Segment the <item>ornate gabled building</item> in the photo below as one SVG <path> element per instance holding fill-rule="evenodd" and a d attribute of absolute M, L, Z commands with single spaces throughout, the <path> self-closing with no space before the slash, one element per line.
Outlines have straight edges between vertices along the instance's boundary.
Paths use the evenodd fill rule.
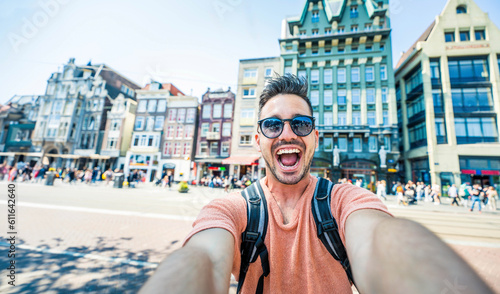
<path fill-rule="evenodd" d="M 280 43 L 282 64 L 282 73 L 290 73 L 307 78 L 309 85 L 309 92 L 317 127 L 320 133 L 320 142 L 315 154 L 311 170 L 313 174 L 329 177 L 333 180 L 340 178 L 363 179 L 366 184 L 382 179 L 391 180 L 396 179 L 397 163 L 399 158 L 396 107 L 392 58 L 391 34 L 388 1 L 360 0 L 307 0 L 300 16 L 283 20 Z"/>
<path fill-rule="evenodd" d="M 396 67 L 396 83 L 398 113 L 400 117 L 400 130 L 402 134 L 401 149 L 406 179 L 441 185 L 444 195 L 450 185 L 468 182 L 484 185 L 500 185 L 500 148 L 498 130 L 500 126 L 500 75 L 499 71 L 500 45 L 500 31 L 484 11 L 472 0 L 449 0 L 442 12 L 416 42 L 403 54 Z"/>

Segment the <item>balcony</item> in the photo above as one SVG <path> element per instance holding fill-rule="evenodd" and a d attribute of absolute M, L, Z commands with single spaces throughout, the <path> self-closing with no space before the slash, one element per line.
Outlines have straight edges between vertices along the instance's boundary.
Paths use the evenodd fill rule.
<path fill-rule="evenodd" d="M 462 144 L 468 144 L 487 143 L 494 143 L 498 142 L 498 137 L 464 137 L 458 136 L 456 138 L 457 140 L 457 144 L 461 145 Z"/>
<path fill-rule="evenodd" d="M 492 106 L 481 106 L 475 105 L 473 106 L 453 106 L 453 109 L 455 113 L 462 113 L 481 112 L 492 112 L 494 111 L 494 107 Z"/>
<path fill-rule="evenodd" d="M 207 132 L 207 134 L 206 139 L 209 140 L 220 140 L 220 132 Z"/>

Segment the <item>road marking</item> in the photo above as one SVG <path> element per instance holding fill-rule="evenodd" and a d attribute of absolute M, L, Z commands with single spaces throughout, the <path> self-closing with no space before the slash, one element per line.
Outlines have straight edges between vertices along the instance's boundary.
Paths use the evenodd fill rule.
<path fill-rule="evenodd" d="M 158 266 L 158 263 L 155 263 L 115 257 L 109 257 L 93 254 L 89 254 L 73 252 L 64 250 L 60 250 L 41 248 L 25 245 L 19 245 L 15 248 L 20 248 L 22 249 L 44 253 L 63 255 L 94 260 L 98 260 L 108 262 L 125 264 L 144 267 L 155 268 Z M 11 243 L 0 242 L 0 246 L 9 247 Z"/>
<path fill-rule="evenodd" d="M 105 214 L 125 216 L 134 216 L 141 217 L 156 218 L 172 220 L 177 220 L 193 222 L 197 218 L 195 217 L 185 216 L 165 214 L 151 213 L 140 212 L 128 211 L 120 211 L 105 209 L 88 208 L 80 207 L 66 206 L 58 205 L 54 205 L 35 203 L 30 203 L 22 202 L 16 205 L 23 207 L 39 208 L 46 209 L 54 209 L 70 211 Z M 4 201 L 0 203 L 7 206 L 7 202 Z"/>
<path fill-rule="evenodd" d="M 467 241 L 448 239 L 443 239 L 443 241 L 449 244 L 460 245 L 466 246 L 481 247 L 496 248 L 500 248 L 500 244 L 499 243 L 479 242 Z"/>

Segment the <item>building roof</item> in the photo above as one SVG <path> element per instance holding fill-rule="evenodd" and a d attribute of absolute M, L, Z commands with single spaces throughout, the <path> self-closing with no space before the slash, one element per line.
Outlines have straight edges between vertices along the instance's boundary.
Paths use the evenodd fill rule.
<path fill-rule="evenodd" d="M 430 35 L 436 23 L 434 20 L 432 23 L 416 41 L 407 51 L 403 53 L 396 66 L 396 70 L 400 68 L 412 54 L 417 48 L 418 43 L 426 41 Z"/>
<path fill-rule="evenodd" d="M 177 88 L 177 87 L 170 83 L 160 83 L 160 90 L 167 90 L 174 96 L 185 96 L 185 94 Z M 150 90 L 150 88 L 151 82 L 144 87 L 140 90 Z"/>

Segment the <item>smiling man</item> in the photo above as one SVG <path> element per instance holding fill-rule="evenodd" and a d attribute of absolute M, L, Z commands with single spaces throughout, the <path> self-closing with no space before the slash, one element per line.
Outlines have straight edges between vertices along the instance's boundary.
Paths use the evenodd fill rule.
<path fill-rule="evenodd" d="M 315 127 L 311 104 L 307 96 L 307 82 L 292 75 L 287 75 L 270 80 L 260 97 L 258 129 L 255 136 L 257 147 L 266 162 L 266 177 L 259 181 L 267 204 L 268 223 L 264 243 L 268 251 L 248 267 L 241 293 L 352 293 L 350 281 L 341 263 L 333 258 L 318 236 L 311 203 L 319 179 L 310 175 L 310 167 L 318 141 L 319 134 Z M 458 255 L 427 229 L 411 221 L 392 217 L 385 206 L 373 193 L 350 184 L 340 184 L 333 187 L 330 197 L 331 214 L 337 222 L 341 241 L 346 249 L 356 286 L 360 293 L 453 293 L 454 289 L 446 289 L 450 284 L 458 281 L 461 293 L 493 293 L 469 266 Z M 203 208 L 193 226 L 193 230 L 187 237 L 183 247 L 170 255 L 159 267 L 155 274 L 142 289 L 142 293 L 228 293 L 231 272 L 237 280 L 241 278 L 242 250 L 242 237 L 247 225 L 247 202 L 239 191 L 224 198 L 215 200 Z M 268 275 L 263 275 L 264 262 L 260 259 L 264 256 L 268 261 L 270 271 Z"/>

